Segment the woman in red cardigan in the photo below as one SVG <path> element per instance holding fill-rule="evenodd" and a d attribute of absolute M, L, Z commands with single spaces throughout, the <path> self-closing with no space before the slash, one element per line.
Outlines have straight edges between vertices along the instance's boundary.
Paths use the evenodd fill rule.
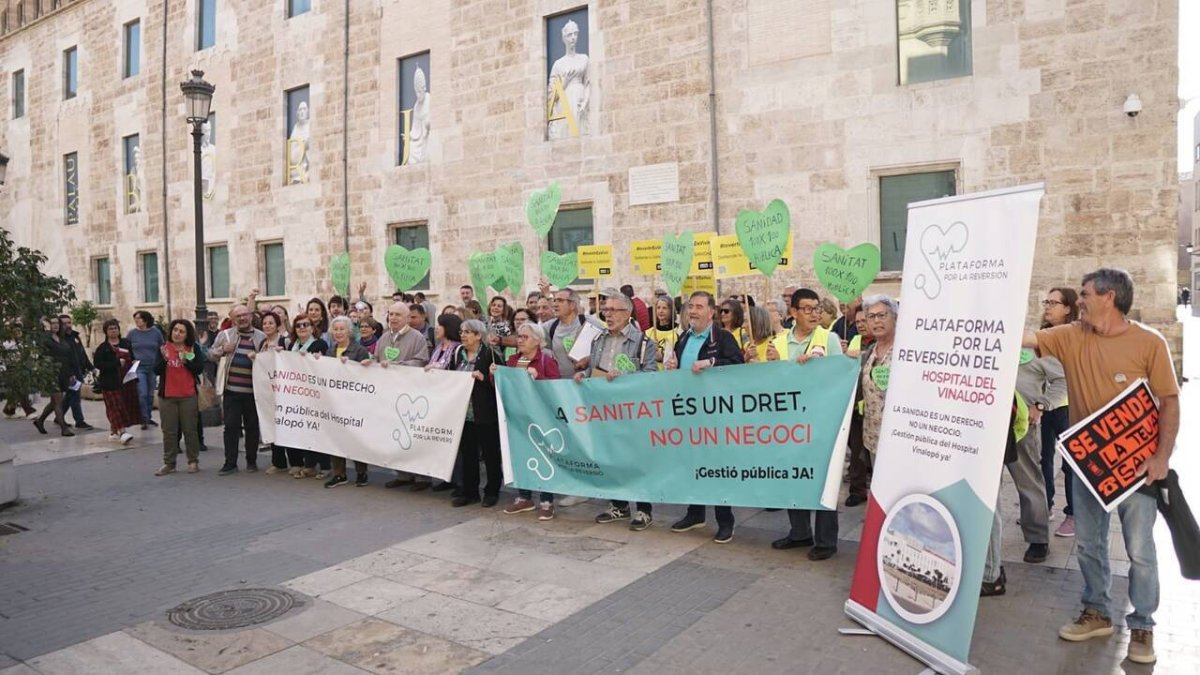
<path fill-rule="evenodd" d="M 507 363 L 508 367 L 524 368 L 534 380 L 559 379 L 560 373 L 556 359 L 542 350 L 545 345 L 545 333 L 540 325 L 530 322 L 522 325 L 517 332 L 517 353 L 510 357 Z M 505 514 L 511 515 L 531 511 L 537 508 L 539 521 L 548 521 L 554 519 L 554 494 L 542 492 L 540 496 L 540 501 L 536 506 L 532 500 L 532 492 L 528 490 L 519 490 L 517 499 L 504 510 Z M 493 374 L 496 366 L 492 365 Z"/>

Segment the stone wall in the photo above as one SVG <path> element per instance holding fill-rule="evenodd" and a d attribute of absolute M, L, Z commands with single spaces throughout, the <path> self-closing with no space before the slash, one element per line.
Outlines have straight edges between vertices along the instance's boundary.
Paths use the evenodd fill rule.
<path fill-rule="evenodd" d="M 50 255 L 53 266 L 89 290 L 88 260 L 99 255 L 113 256 L 114 312 L 125 317 L 137 304 L 137 251 L 165 248 L 170 288 L 171 313 L 185 316 L 194 302 L 190 142 L 178 83 L 196 66 L 216 85 L 218 190 L 205 212 L 207 242 L 229 242 L 232 295 L 244 295 L 262 281 L 259 242 L 282 240 L 287 254 L 286 303 L 331 293 L 326 262 L 349 238 L 355 279 L 366 279 L 371 296 L 382 296 L 390 287 L 380 261 L 393 224 L 428 221 L 433 255 L 433 295 L 453 298 L 470 251 L 517 239 L 525 243 L 529 279 L 534 279 L 537 243 L 523 219 L 527 195 L 557 179 L 565 204 L 592 205 L 596 241 L 618 245 L 618 276 L 647 292 L 656 281 L 632 277 L 627 243 L 682 228 L 731 232 L 736 212 L 781 197 L 791 205 L 799 266 L 775 279 L 775 286 L 813 281 L 808 256 L 822 242 L 878 241 L 879 175 L 928 166 L 957 167 L 957 191 L 968 192 L 1046 181 L 1030 311 L 1040 288 L 1077 282 L 1084 272 L 1104 264 L 1126 267 L 1137 280 L 1139 317 L 1171 332 L 1176 276 L 1177 177 L 1174 166 L 1177 9 L 1175 0 L 977 0 L 972 3 L 973 75 L 898 87 L 894 1 L 714 0 L 719 213 L 712 209 L 706 4 L 703 0 L 611 0 L 589 3 L 593 131 L 580 139 L 544 141 L 545 16 L 580 7 L 580 0 L 351 0 L 348 119 L 343 116 L 343 4 L 338 0 L 314 0 L 311 13 L 286 20 L 283 1 L 221 0 L 216 47 L 195 52 L 196 0 L 167 2 L 165 192 L 163 186 L 163 0 L 75 0 L 57 13 L 0 38 L 0 100 L 10 101 L 10 71 L 27 68 L 27 117 L 0 123 L 0 148 L 14 158 L 0 201 L 5 226 Z M 429 164 L 397 167 L 397 58 L 431 51 L 432 134 Z M 314 171 L 307 185 L 284 186 L 284 90 L 310 85 Z M 657 162 L 679 162 L 679 202 L 629 207 L 628 168 Z M 140 132 L 147 188 L 145 213 L 120 213 L 120 136 Z M 81 225 L 62 225 L 62 153 L 79 151 L 84 179 Z M 140 15 L 143 35 L 141 76 L 120 80 L 120 26 Z M 81 94 L 74 101 L 61 101 L 61 50 L 80 44 Z M 1145 110 L 1135 119 L 1121 113 L 1129 93 L 1138 93 Z M 761 281 L 734 280 L 723 287 L 766 292 Z M 881 278 L 878 289 L 897 290 L 895 274 Z"/>

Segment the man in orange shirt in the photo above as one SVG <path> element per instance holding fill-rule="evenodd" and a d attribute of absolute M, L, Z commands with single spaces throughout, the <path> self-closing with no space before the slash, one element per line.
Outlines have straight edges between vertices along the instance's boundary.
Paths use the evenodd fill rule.
<path fill-rule="evenodd" d="M 1133 304 L 1133 281 L 1126 271 L 1104 268 L 1085 275 L 1078 303 L 1080 321 L 1025 334 L 1024 346 L 1036 348 L 1042 355 L 1055 357 L 1063 364 L 1067 382 L 1072 425 L 1104 407 L 1138 378 L 1145 378 L 1159 403 L 1159 434 L 1157 450 L 1138 470 L 1150 482 L 1166 477 L 1180 422 L 1179 391 L 1167 343 L 1161 334 L 1126 317 Z M 1129 597 L 1134 610 L 1125 618 L 1131 633 L 1128 658 L 1137 663 L 1155 663 L 1152 613 L 1158 608 L 1159 586 L 1155 546 L 1152 531 L 1157 513 L 1156 498 L 1139 491 L 1123 501 L 1116 509 L 1130 562 Z M 1077 620 L 1060 628 L 1059 637 L 1073 642 L 1112 635 L 1108 534 L 1110 515 L 1075 475 L 1076 538 L 1080 568 L 1084 578 L 1083 609 Z"/>

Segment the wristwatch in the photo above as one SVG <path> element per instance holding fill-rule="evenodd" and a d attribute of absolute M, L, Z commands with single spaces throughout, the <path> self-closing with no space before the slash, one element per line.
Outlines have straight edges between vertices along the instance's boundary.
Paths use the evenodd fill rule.
<path fill-rule="evenodd" d="M 1040 411 L 1045 412 L 1046 408 L 1044 404 L 1040 402 L 1036 402 L 1038 403 L 1035 403 L 1035 407 Z"/>

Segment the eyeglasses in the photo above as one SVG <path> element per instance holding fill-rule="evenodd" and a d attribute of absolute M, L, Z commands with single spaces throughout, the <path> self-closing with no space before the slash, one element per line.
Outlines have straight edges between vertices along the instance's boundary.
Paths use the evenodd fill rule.
<path fill-rule="evenodd" d="M 869 320 L 884 320 L 890 316 L 890 314 L 886 312 L 876 313 L 867 314 L 866 317 Z"/>
<path fill-rule="evenodd" d="M 731 310 L 727 308 L 722 308 L 718 311 L 722 314 L 727 314 L 731 313 L 732 310 Z"/>
<path fill-rule="evenodd" d="M 1061 305 L 1065 306 L 1067 304 L 1056 300 L 1047 299 L 1042 301 L 1041 304 L 1044 307 L 1051 307 L 1057 305 Z"/>
<path fill-rule="evenodd" d="M 795 308 L 798 311 L 805 314 L 817 314 L 820 310 L 820 306 L 800 306 Z"/>
<path fill-rule="evenodd" d="M 298 329 L 301 328 L 311 328 L 312 324 L 309 322 L 296 322 L 294 327 Z"/>
<path fill-rule="evenodd" d="M 623 307 L 609 307 L 603 309 L 607 313 L 620 313 L 629 312 L 630 310 Z"/>
<path fill-rule="evenodd" d="M 529 339 L 530 336 L 522 334 L 518 334 L 516 337 L 517 340 L 524 340 Z"/>

